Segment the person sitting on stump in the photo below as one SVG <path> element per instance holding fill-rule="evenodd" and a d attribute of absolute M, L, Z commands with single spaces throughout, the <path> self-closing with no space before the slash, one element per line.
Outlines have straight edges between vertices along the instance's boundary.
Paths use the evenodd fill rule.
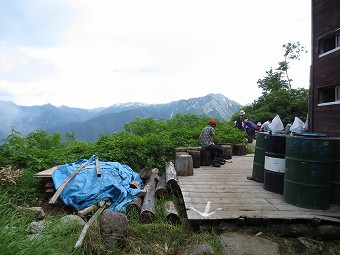
<path fill-rule="evenodd" d="M 207 126 L 203 128 L 203 129 L 200 135 L 202 149 L 203 148 L 212 152 L 212 158 L 213 158 L 212 162 L 212 166 L 215 167 L 219 167 L 222 165 L 220 164 L 225 164 L 225 160 L 222 157 L 223 151 L 222 147 L 214 143 L 215 137 L 215 133 L 214 128 L 215 128 L 217 124 L 216 120 L 211 119 L 213 120 L 210 120 Z"/>

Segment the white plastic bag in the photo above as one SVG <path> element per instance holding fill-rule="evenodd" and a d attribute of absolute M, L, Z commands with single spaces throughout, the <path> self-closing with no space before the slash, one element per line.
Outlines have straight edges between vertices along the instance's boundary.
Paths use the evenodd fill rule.
<path fill-rule="evenodd" d="M 304 131 L 304 122 L 300 119 L 297 117 L 295 117 L 294 121 L 291 127 L 290 126 L 290 131 L 296 133 L 300 133 Z"/>
<path fill-rule="evenodd" d="M 269 125 L 270 130 L 271 128 L 272 134 L 276 134 L 279 133 L 279 132 L 284 130 L 283 124 L 279 116 L 280 115 L 276 115 L 275 117 Z"/>

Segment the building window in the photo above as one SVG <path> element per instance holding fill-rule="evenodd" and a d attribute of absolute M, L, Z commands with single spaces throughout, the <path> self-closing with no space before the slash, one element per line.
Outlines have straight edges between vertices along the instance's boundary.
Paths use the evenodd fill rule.
<path fill-rule="evenodd" d="M 340 86 L 336 86 L 335 89 L 335 101 L 340 101 Z"/>
<path fill-rule="evenodd" d="M 340 85 L 335 85 L 337 86 L 331 86 L 324 88 L 320 88 L 318 91 L 318 106 L 330 105 L 335 104 L 340 104 Z"/>
<path fill-rule="evenodd" d="M 319 40 L 319 57 L 321 57 L 330 53 L 331 53 L 340 49 L 340 28 L 334 32 L 324 37 Z"/>

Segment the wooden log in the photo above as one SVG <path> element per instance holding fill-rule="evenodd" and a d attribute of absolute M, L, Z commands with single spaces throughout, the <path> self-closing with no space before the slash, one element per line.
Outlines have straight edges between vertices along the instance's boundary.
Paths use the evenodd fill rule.
<path fill-rule="evenodd" d="M 207 150 L 205 150 L 207 149 L 202 147 L 200 152 L 201 158 L 201 165 L 204 166 L 210 166 L 212 161 L 211 157 L 212 157 L 211 151 Z"/>
<path fill-rule="evenodd" d="M 133 201 L 128 204 L 126 209 L 127 213 L 134 211 L 135 211 L 139 214 L 140 214 L 143 201 L 143 198 L 140 196 L 135 196 L 133 200 Z"/>
<path fill-rule="evenodd" d="M 190 155 L 178 155 L 176 158 L 175 168 L 178 176 L 192 176 L 193 174 L 193 163 L 192 156 Z"/>
<path fill-rule="evenodd" d="M 176 170 L 174 164 L 170 161 L 166 163 L 166 171 L 165 169 L 166 174 L 166 178 L 167 188 L 169 193 L 181 194 L 181 191 L 178 182 Z"/>
<path fill-rule="evenodd" d="M 234 147 L 234 155 L 239 156 L 246 155 L 246 145 L 241 143 L 242 144 L 235 144 Z"/>
<path fill-rule="evenodd" d="M 157 168 L 153 168 L 151 171 L 151 175 L 149 177 L 145 182 L 144 190 L 146 191 L 149 190 L 154 190 L 157 184 L 158 180 L 159 173 L 159 169 Z"/>
<path fill-rule="evenodd" d="M 193 150 L 200 151 L 201 147 L 188 147 L 188 150 Z"/>
<path fill-rule="evenodd" d="M 221 146 L 223 150 L 223 158 L 226 159 L 232 159 L 232 146 L 230 145 L 221 145 Z"/>
<path fill-rule="evenodd" d="M 49 204 L 54 204 L 58 198 L 60 194 L 69 181 L 81 170 L 90 162 L 88 161 L 82 165 L 71 174 L 69 176 L 59 187 L 55 193 L 49 201 Z"/>
<path fill-rule="evenodd" d="M 130 182 L 130 188 L 136 189 L 140 189 L 141 187 L 141 183 L 137 181 L 134 181 Z"/>
<path fill-rule="evenodd" d="M 83 210 L 78 211 L 78 212 L 77 214 L 82 217 L 92 212 L 98 208 L 97 205 L 92 205 L 88 207 L 83 209 Z"/>
<path fill-rule="evenodd" d="M 189 153 L 187 152 L 176 152 L 176 156 L 175 154 L 176 157 L 180 155 L 189 155 Z"/>
<path fill-rule="evenodd" d="M 52 182 L 46 182 L 45 184 L 45 188 L 54 188 L 54 183 Z"/>
<path fill-rule="evenodd" d="M 150 189 L 152 190 L 147 190 L 146 194 L 144 198 L 143 203 L 141 208 L 141 212 L 139 216 L 139 220 L 143 223 L 147 223 L 148 224 L 153 222 L 155 218 L 155 195 L 154 197 L 155 192 L 154 189 Z"/>
<path fill-rule="evenodd" d="M 172 201 L 165 201 L 164 204 L 164 211 L 167 222 L 171 223 L 171 224 L 175 225 L 180 223 L 180 217 L 178 213 L 174 202 Z"/>
<path fill-rule="evenodd" d="M 177 147 L 176 149 L 175 147 L 175 152 L 187 152 L 187 149 L 189 148 L 185 147 Z"/>
<path fill-rule="evenodd" d="M 143 168 L 143 169 L 139 171 L 139 173 L 140 177 L 144 180 L 146 180 L 150 177 L 151 173 L 151 170 L 148 168 Z"/>
<path fill-rule="evenodd" d="M 167 187 L 166 186 L 166 178 L 165 173 L 163 173 L 156 187 L 155 194 L 156 198 L 158 198 L 158 199 L 167 195 L 168 195 Z"/>
<path fill-rule="evenodd" d="M 193 163 L 193 167 L 195 168 L 199 168 L 201 164 L 201 158 L 200 154 L 201 154 L 199 150 L 188 150 L 188 152 L 192 157 Z"/>
<path fill-rule="evenodd" d="M 232 155 L 234 155 L 234 147 L 232 143 L 225 143 L 222 145 L 227 145 L 231 146 L 232 152 L 231 156 Z"/>

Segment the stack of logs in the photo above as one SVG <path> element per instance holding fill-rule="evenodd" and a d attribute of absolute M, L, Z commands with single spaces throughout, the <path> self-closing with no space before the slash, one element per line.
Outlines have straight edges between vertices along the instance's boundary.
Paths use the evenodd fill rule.
<path fill-rule="evenodd" d="M 170 194 L 180 195 L 181 193 L 179 185 L 177 179 L 177 175 L 175 167 L 172 162 L 166 162 L 165 172 L 160 176 L 160 172 L 158 168 L 148 169 L 146 168 L 141 170 L 139 173 L 144 182 L 144 187 L 138 196 L 135 196 L 133 201 L 128 204 L 126 211 L 128 213 L 132 211 L 136 211 L 139 215 L 139 220 L 143 223 L 151 223 L 155 220 L 155 215 L 156 203 L 157 199 L 164 198 Z M 164 210 L 165 216 L 168 222 L 172 224 L 176 224 L 180 222 L 180 218 L 177 210 L 175 205 L 173 201 L 168 200 L 164 202 Z M 140 188 L 140 183 L 130 183 L 130 186 L 136 188 Z"/>
<path fill-rule="evenodd" d="M 179 147 L 175 149 L 176 157 L 176 158 L 180 155 L 191 155 L 193 163 L 193 167 L 195 168 L 199 168 L 201 166 L 207 166 L 211 165 L 211 152 L 206 150 L 205 148 L 197 147 Z M 233 155 L 239 156 L 246 155 L 246 145 L 244 144 L 223 144 L 221 146 L 223 150 L 223 158 L 227 160 L 232 158 Z"/>

